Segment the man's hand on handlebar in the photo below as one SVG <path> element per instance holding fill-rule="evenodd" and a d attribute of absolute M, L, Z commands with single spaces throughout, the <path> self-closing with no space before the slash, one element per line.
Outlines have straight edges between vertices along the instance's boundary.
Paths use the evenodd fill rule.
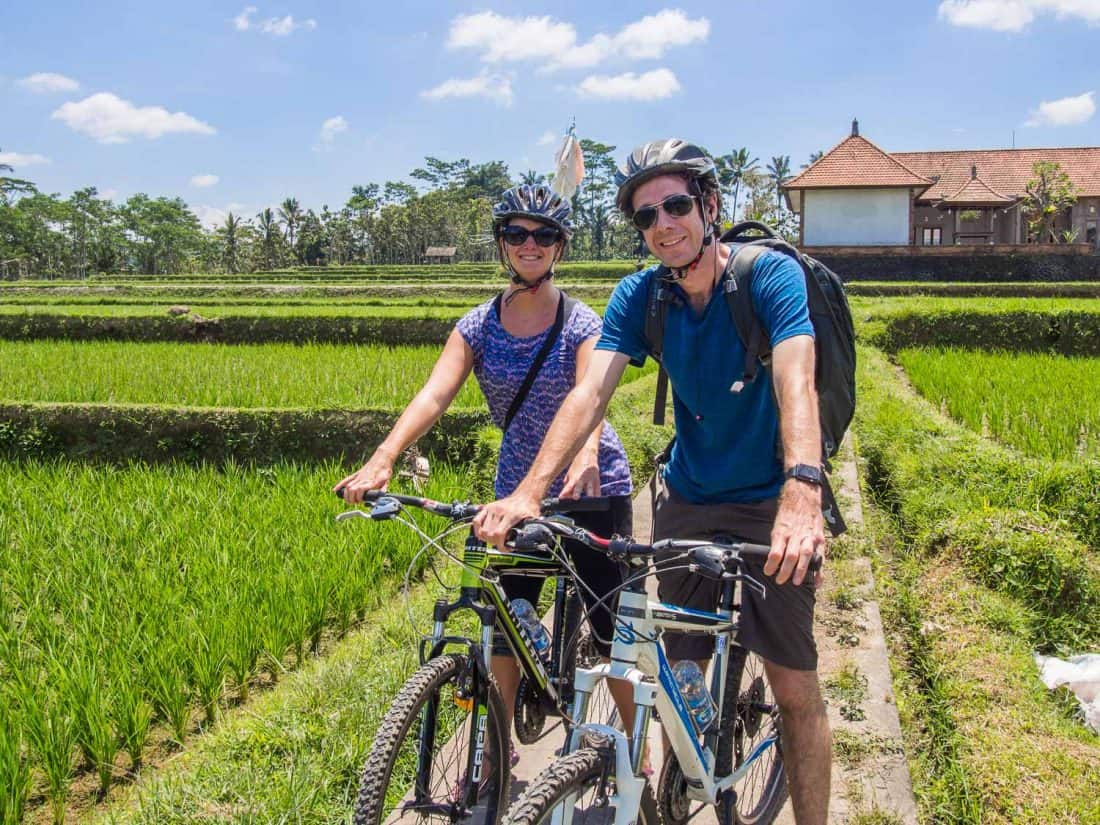
<path fill-rule="evenodd" d="M 505 545 L 510 529 L 526 518 L 535 518 L 541 515 L 541 504 L 538 498 L 525 496 L 517 492 L 509 496 L 484 506 L 472 522 L 475 533 L 479 539 L 506 551 Z"/>

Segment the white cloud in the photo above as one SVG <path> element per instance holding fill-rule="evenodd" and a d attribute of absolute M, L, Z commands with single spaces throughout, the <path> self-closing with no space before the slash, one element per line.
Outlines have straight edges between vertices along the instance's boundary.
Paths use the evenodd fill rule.
<path fill-rule="evenodd" d="M 460 15 L 452 21 L 446 47 L 453 49 L 471 48 L 481 51 L 481 60 L 490 63 L 543 59 L 546 55 L 571 48 L 576 42 L 576 32 L 572 24 L 554 21 L 551 17 L 506 17 L 490 11 L 469 15 Z"/>
<path fill-rule="evenodd" d="M 541 146 L 552 145 L 558 140 L 558 134 L 551 130 L 547 130 L 537 139 L 537 145 Z"/>
<path fill-rule="evenodd" d="M 513 94 L 510 78 L 504 75 L 483 72 L 476 77 L 464 79 L 452 78 L 431 89 L 421 92 L 422 97 L 429 100 L 439 100 L 447 98 L 483 97 L 504 106 L 511 106 Z"/>
<path fill-rule="evenodd" d="M 1062 126 L 1082 124 L 1090 120 L 1096 112 L 1096 105 L 1094 99 L 1095 91 L 1090 91 L 1077 96 L 1064 98 L 1052 101 L 1043 101 L 1032 113 L 1025 125 L 1030 126 Z"/>
<path fill-rule="evenodd" d="M 275 36 L 287 36 L 297 30 L 315 30 L 318 26 L 316 19 L 310 18 L 300 22 L 296 22 L 293 16 L 289 14 L 282 18 L 272 17 L 262 21 L 253 20 L 253 16 L 257 13 L 258 7 L 250 5 L 245 7 L 232 21 L 236 30 L 241 31 L 257 30 Z"/>
<path fill-rule="evenodd" d="M 99 190 L 97 195 L 100 199 L 113 201 L 119 194 L 117 189 L 113 188 L 106 188 L 108 189 Z"/>
<path fill-rule="evenodd" d="M 18 85 L 34 93 L 70 92 L 79 89 L 78 82 L 66 76 L 55 73 L 35 73 L 17 81 Z"/>
<path fill-rule="evenodd" d="M 615 34 L 597 33 L 584 43 L 579 42 L 574 25 L 548 17 L 507 17 L 490 11 L 458 16 L 452 21 L 447 43 L 450 49 L 472 49 L 480 52 L 481 60 L 488 63 L 534 61 L 546 63 L 548 69 L 589 68 L 613 58 L 632 60 L 661 58 L 668 49 L 706 40 L 711 29 L 707 18 L 690 19 L 682 10 L 665 9 L 626 25 Z"/>
<path fill-rule="evenodd" d="M 246 31 L 250 29 L 252 25 L 251 16 L 257 11 L 257 7 L 253 6 L 247 6 L 232 20 L 237 31 Z"/>
<path fill-rule="evenodd" d="M 576 89 L 582 97 L 609 100 L 623 100 L 644 101 L 665 98 L 680 91 L 681 87 L 674 73 L 666 68 L 660 68 L 640 75 L 630 72 L 614 76 L 593 75 L 585 78 Z"/>
<path fill-rule="evenodd" d="M 311 31 L 317 28 L 316 20 L 310 18 L 296 24 L 292 15 L 288 15 L 282 18 L 271 18 L 263 22 L 260 27 L 262 32 L 278 36 L 286 36 L 297 30 L 302 29 Z"/>
<path fill-rule="evenodd" d="M 938 7 L 938 17 L 954 25 L 989 29 L 997 31 L 1022 31 L 1041 14 L 1052 14 L 1058 19 L 1079 18 L 1091 25 L 1100 25 L 1100 0 L 943 0 Z"/>
<path fill-rule="evenodd" d="M 331 149 L 337 135 L 348 130 L 349 124 L 343 116 L 339 115 L 326 119 L 323 123 L 318 136 L 318 143 L 313 146 L 315 151 L 319 151 Z"/>
<path fill-rule="evenodd" d="M 0 152 L 0 165 L 5 164 L 17 169 L 23 167 L 39 164 L 47 164 L 51 163 L 50 159 L 40 154 L 26 154 L 10 151 L 5 152 Z"/>
<path fill-rule="evenodd" d="M 67 102 L 52 113 L 51 118 L 62 121 L 73 130 L 87 135 L 102 143 L 123 143 L 136 136 L 152 139 L 171 133 L 215 134 L 216 130 L 211 126 L 183 112 L 171 113 L 162 107 L 156 106 L 139 107 L 110 93 L 97 93 L 77 102 Z"/>
<path fill-rule="evenodd" d="M 194 176 L 190 179 L 190 183 L 192 186 L 201 188 L 215 186 L 220 180 L 219 176 L 212 174 L 200 174 Z"/>
<path fill-rule="evenodd" d="M 206 205 L 199 205 L 190 207 L 199 219 L 200 224 L 207 228 L 214 229 L 224 224 L 230 211 L 238 218 L 251 213 L 245 204 L 233 202 L 221 207 L 217 207 Z"/>
<path fill-rule="evenodd" d="M 666 9 L 626 26 L 613 38 L 617 52 L 627 57 L 655 59 L 661 58 L 669 48 L 688 45 L 694 42 L 707 40 L 710 30 L 710 22 L 705 18 L 691 20 L 682 11 Z"/>

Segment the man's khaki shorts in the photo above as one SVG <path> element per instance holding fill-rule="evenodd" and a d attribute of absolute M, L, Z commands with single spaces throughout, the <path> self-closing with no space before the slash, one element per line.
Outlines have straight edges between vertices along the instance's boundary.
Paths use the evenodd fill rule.
<path fill-rule="evenodd" d="M 817 669 L 817 653 L 813 633 L 815 590 L 812 574 L 798 587 L 789 582 L 781 586 L 763 572 L 764 560 L 748 559 L 745 566 L 746 573 L 765 586 L 767 595 L 764 599 L 751 587 L 741 587 L 739 644 L 776 664 L 798 670 L 812 671 Z M 717 504 L 695 505 L 686 501 L 666 484 L 659 469 L 653 480 L 653 541 L 669 538 L 704 539 L 725 536 L 742 541 L 768 545 L 777 509 L 777 499 L 745 504 Z M 722 584 L 683 569 L 658 572 L 658 593 L 662 602 L 710 611 L 716 611 Z M 666 632 L 663 637 L 669 659 L 708 659 L 713 653 L 714 637 L 706 634 Z"/>

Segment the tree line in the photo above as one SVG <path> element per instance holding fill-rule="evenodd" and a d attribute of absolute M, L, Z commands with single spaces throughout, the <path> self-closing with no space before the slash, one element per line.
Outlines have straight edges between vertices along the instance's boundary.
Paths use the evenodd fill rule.
<path fill-rule="evenodd" d="M 408 180 L 352 186 L 348 200 L 336 210 L 324 204 L 318 212 L 290 197 L 251 216 L 229 213 L 218 227 L 207 228 L 183 199 L 138 193 L 119 203 L 100 196 L 94 186 L 78 190 L 66 198 L 40 191 L 32 181 L 14 176 L 14 168 L 0 164 L 0 277 L 84 278 L 99 274 L 131 273 L 160 275 L 265 271 L 284 267 L 359 264 L 420 264 L 428 246 L 454 246 L 457 261 L 489 261 L 497 257 L 491 234 L 491 208 L 502 191 L 515 184 L 548 182 L 547 176 L 531 170 L 513 177 L 503 161 L 475 164 L 467 159 L 449 161 L 427 156 L 424 165 L 409 172 Z M 614 207 L 616 147 L 593 140 L 581 140 L 587 174 L 573 199 L 575 232 L 569 257 L 596 260 L 644 255 L 638 234 Z M 780 185 L 790 174 L 789 156 L 774 157 L 763 169 L 745 148 L 715 156 L 724 201 L 723 216 L 728 224 L 737 215 L 776 224 L 788 235 L 797 235 L 797 222 L 784 207 Z"/>

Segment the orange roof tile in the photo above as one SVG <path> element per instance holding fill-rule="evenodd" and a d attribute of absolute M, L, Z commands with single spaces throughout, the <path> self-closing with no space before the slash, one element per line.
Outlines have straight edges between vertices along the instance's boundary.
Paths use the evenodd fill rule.
<path fill-rule="evenodd" d="M 848 187 L 906 187 L 925 188 L 932 182 L 918 174 L 893 156 L 889 155 L 867 139 L 855 134 L 848 137 L 800 174 L 783 185 L 785 189 Z"/>
<path fill-rule="evenodd" d="M 990 204 L 995 205 L 1015 202 L 1015 198 L 1004 195 L 994 190 L 979 177 L 972 177 L 958 190 L 952 194 L 941 199 L 937 196 L 930 194 L 931 190 L 938 187 L 932 187 L 919 199 L 924 200 L 936 199 L 937 203 L 951 206 L 982 205 Z"/>
<path fill-rule="evenodd" d="M 1100 147 L 1079 148 L 1019 149 L 910 152 L 895 152 L 892 156 L 925 177 L 939 179 L 918 199 L 923 200 L 938 200 L 948 193 L 955 193 L 965 187 L 971 175 L 971 167 L 976 165 L 980 177 L 993 191 L 1015 199 L 1024 194 L 1026 184 L 1033 176 L 1032 168 L 1037 161 L 1046 160 L 1057 162 L 1069 176 L 1074 185 L 1078 197 L 1100 197 Z"/>

